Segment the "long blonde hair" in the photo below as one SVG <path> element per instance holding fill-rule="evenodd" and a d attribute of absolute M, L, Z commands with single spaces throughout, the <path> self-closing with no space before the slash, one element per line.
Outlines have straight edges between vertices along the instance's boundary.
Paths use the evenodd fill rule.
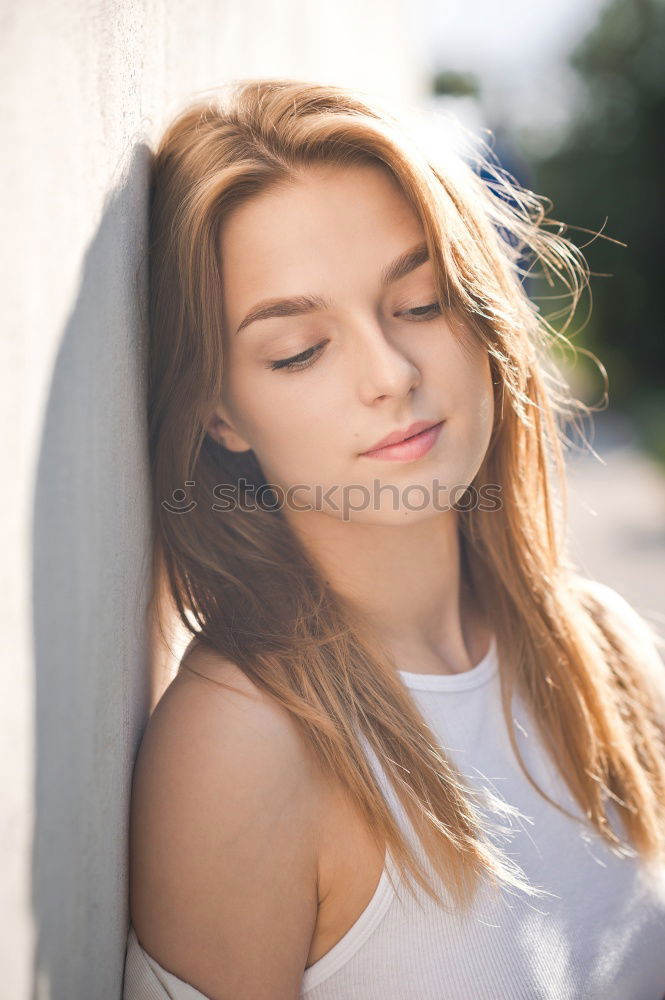
<path fill-rule="evenodd" d="M 492 836 L 492 819 L 434 736 L 397 674 L 394 662 L 345 600 L 328 586 L 278 509 L 234 507 L 221 512 L 201 501 L 185 514 L 174 514 L 165 502 L 188 482 L 209 499 L 221 484 L 233 489 L 240 477 L 257 487 L 266 483 L 253 453 L 233 454 L 205 433 L 206 406 L 223 395 L 219 227 L 229 211 L 269 188 L 296 179 L 313 163 L 378 163 L 392 173 L 423 224 L 441 303 L 462 312 L 490 358 L 496 414 L 488 449 L 475 481 L 500 484 L 502 503 L 490 516 L 476 505 L 458 505 L 464 573 L 494 628 L 504 710 L 513 747 L 527 778 L 546 799 L 564 812 L 530 777 L 517 747 L 510 706 L 514 690 L 525 699 L 540 734 L 583 814 L 616 852 L 660 859 L 665 854 L 665 750 L 658 715 L 641 667 L 641 648 L 634 632 L 607 614 L 592 586 L 576 571 L 564 548 L 566 511 L 563 424 L 589 408 L 572 399 L 551 360 L 552 345 L 571 344 L 540 312 L 523 289 L 529 261 L 565 285 L 571 300 L 569 322 L 590 275 L 584 257 L 534 195 L 475 149 L 485 179 L 451 142 L 428 140 L 380 101 L 344 88 L 286 79 L 237 80 L 180 111 L 161 137 L 153 162 L 149 253 L 149 446 L 153 493 L 155 619 L 162 629 L 168 607 L 175 610 L 186 629 L 239 668 L 293 716 L 324 770 L 344 786 L 378 844 L 389 849 L 403 877 L 408 871 L 430 896 L 442 902 L 391 812 L 362 746 L 365 739 L 377 755 L 432 864 L 458 906 L 468 905 L 482 875 L 494 886 L 535 892 Z M 616 806 L 629 844 L 608 823 L 608 797 Z"/>

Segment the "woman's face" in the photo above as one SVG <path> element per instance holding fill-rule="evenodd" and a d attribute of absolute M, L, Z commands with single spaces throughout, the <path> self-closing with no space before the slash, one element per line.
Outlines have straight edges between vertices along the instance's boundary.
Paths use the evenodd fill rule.
<path fill-rule="evenodd" d="M 423 226 L 393 178 L 382 167 L 317 165 L 308 169 L 304 179 L 256 197 L 228 216 L 220 236 L 223 290 L 224 362 L 223 396 L 207 426 L 210 434 L 233 451 L 252 449 L 268 482 L 282 487 L 282 502 L 296 510 L 312 507 L 331 516 L 377 524 L 399 523 L 431 516 L 455 501 L 477 473 L 489 443 L 493 417 L 493 397 L 488 356 L 453 315 L 437 305 L 433 267 L 424 248 L 384 281 L 392 265 L 425 242 Z M 363 455 L 391 433 L 404 431 L 417 421 L 433 425 L 443 423 L 436 434 L 413 441 L 404 454 Z M 309 300 L 280 305 L 275 315 L 251 318 L 258 308 L 285 299 Z"/>

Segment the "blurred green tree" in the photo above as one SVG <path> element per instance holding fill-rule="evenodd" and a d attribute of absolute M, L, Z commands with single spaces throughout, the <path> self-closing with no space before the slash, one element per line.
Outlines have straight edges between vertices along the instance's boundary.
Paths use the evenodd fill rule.
<path fill-rule="evenodd" d="M 477 97 L 480 89 L 478 80 L 475 74 L 468 72 L 464 73 L 451 70 L 441 70 L 434 75 L 431 86 L 433 93 L 438 96 L 452 96 L 457 97 L 470 96 Z"/>
<path fill-rule="evenodd" d="M 554 202 L 550 215 L 571 225 L 568 234 L 580 246 L 592 240 L 584 249 L 592 271 L 612 276 L 591 278 L 593 309 L 589 323 L 574 342 L 596 351 L 608 370 L 610 405 L 633 410 L 658 440 L 650 441 L 665 458 L 665 341 L 660 293 L 663 287 L 665 180 L 663 166 L 665 147 L 665 0 L 612 0 L 602 11 L 596 24 L 570 55 L 570 63 L 579 75 L 585 95 L 557 151 L 543 159 L 532 159 L 535 189 L 546 194 Z M 606 234 L 627 247 L 576 232 L 575 225 Z"/>

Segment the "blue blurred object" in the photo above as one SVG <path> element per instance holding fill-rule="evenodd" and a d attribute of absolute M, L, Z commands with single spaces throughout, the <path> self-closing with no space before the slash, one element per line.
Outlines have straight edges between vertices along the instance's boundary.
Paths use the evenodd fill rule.
<path fill-rule="evenodd" d="M 490 130 L 493 142 L 483 146 L 483 161 L 471 160 L 470 164 L 477 175 L 487 182 L 489 188 L 495 196 L 500 198 L 509 205 L 516 207 L 518 203 L 511 193 L 511 187 L 496 183 L 502 175 L 509 175 L 503 179 L 511 183 L 516 182 L 520 186 L 529 190 L 533 183 L 533 176 L 527 163 L 515 150 L 504 132 Z M 499 234 L 513 248 L 518 245 L 518 236 L 502 227 L 498 227 Z M 528 255 L 521 255 L 517 261 L 518 267 L 527 270 L 532 262 Z M 496 173 L 491 169 L 496 165 Z"/>

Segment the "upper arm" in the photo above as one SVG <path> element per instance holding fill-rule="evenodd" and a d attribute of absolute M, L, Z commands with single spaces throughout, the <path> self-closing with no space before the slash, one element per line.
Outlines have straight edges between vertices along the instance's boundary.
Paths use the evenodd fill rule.
<path fill-rule="evenodd" d="M 179 676 L 164 695 L 148 724 L 135 767 L 132 796 L 130 888 L 132 921 L 142 946 L 164 967 L 214 1000 L 278 1000 L 298 997 L 317 914 L 317 878 L 316 795 L 302 739 L 288 713 L 257 690 L 233 665 L 237 693 L 192 676 Z"/>

